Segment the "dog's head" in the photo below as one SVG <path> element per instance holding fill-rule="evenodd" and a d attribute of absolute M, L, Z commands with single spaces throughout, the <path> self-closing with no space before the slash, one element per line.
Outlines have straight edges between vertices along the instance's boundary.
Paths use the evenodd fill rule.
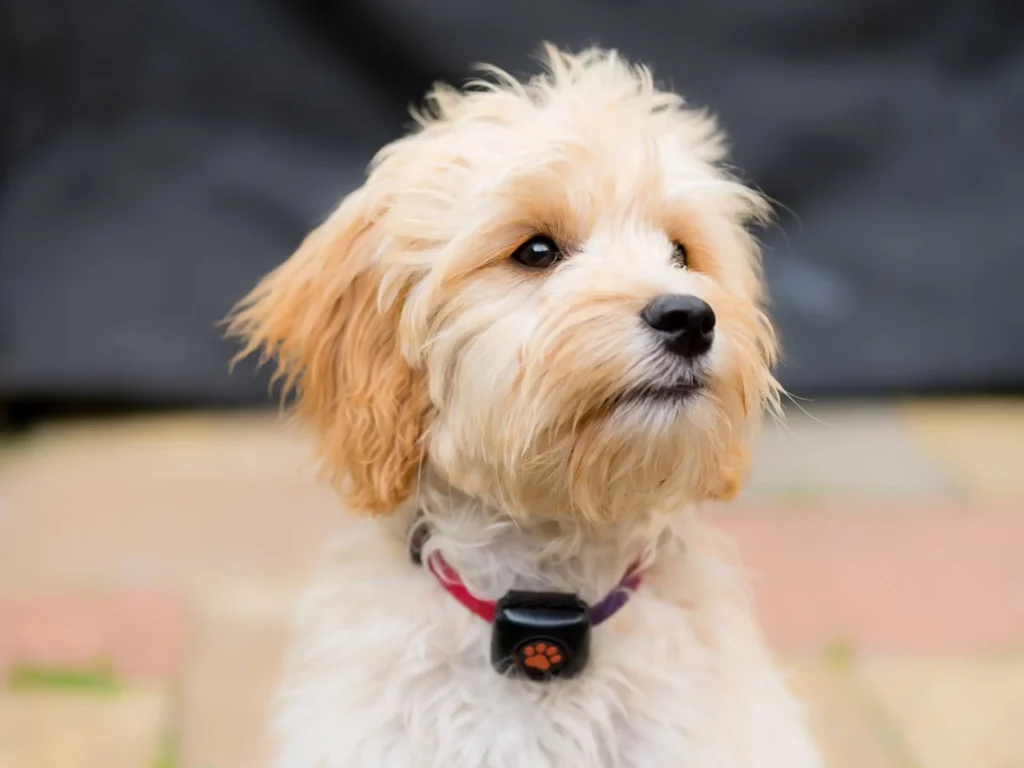
<path fill-rule="evenodd" d="M 262 346 L 297 397 L 297 412 L 316 428 L 325 464 L 350 507 L 372 513 L 389 512 L 412 493 L 424 463 L 459 490 L 507 508 L 513 515 L 607 520 L 640 510 L 733 494 L 746 468 L 746 444 L 765 404 L 775 401 L 773 332 L 763 312 L 758 249 L 745 224 L 767 211 L 763 199 L 722 170 L 723 142 L 710 117 L 685 108 L 678 96 L 655 89 L 647 70 L 629 66 L 613 53 L 593 51 L 574 56 L 548 50 L 547 73 L 523 85 L 498 72 L 462 91 L 435 88 L 415 132 L 381 150 L 363 187 L 350 195 L 286 263 L 265 278 L 234 314 L 233 331 L 249 340 L 246 353 Z"/>

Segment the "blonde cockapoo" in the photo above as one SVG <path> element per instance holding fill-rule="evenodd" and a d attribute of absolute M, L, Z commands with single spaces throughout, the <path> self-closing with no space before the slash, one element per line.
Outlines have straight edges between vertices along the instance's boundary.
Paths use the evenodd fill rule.
<path fill-rule="evenodd" d="M 745 476 L 748 444 L 764 409 L 777 403 L 773 331 L 763 312 L 758 246 L 745 226 L 767 214 L 763 198 L 727 173 L 723 140 L 711 118 L 654 86 L 649 72 L 603 50 L 572 55 L 548 49 L 545 74 L 522 84 L 495 68 L 462 90 L 440 86 L 431 91 L 415 131 L 380 151 L 365 182 L 239 305 L 231 330 L 275 360 L 286 385 L 296 391 L 296 414 L 316 432 L 323 464 L 354 519 L 301 608 L 279 704 L 277 765 L 287 768 L 604 768 L 808 768 L 819 765 L 795 702 L 787 693 L 763 643 L 729 549 L 693 512 L 699 502 L 732 496 Z"/>

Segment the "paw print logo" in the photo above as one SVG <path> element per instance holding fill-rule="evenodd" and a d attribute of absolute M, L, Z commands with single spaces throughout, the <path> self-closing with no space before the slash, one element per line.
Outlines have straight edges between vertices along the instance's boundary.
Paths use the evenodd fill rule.
<path fill-rule="evenodd" d="M 519 652 L 521 666 L 540 672 L 548 672 L 556 669 L 564 662 L 564 656 L 560 648 L 555 643 L 538 641 L 526 644 Z"/>

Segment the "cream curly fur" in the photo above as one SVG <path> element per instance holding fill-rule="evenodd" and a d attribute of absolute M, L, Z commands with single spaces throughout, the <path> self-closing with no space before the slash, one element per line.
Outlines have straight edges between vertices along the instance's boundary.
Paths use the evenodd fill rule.
<path fill-rule="evenodd" d="M 747 447 L 765 406 L 775 405 L 774 334 L 763 313 L 758 248 L 745 226 L 767 212 L 762 198 L 726 173 L 722 139 L 712 119 L 655 87 L 649 73 L 604 50 L 573 55 L 547 49 L 545 74 L 523 84 L 496 70 L 462 90 L 436 87 L 413 133 L 381 150 L 365 183 L 238 307 L 231 330 L 276 360 L 280 374 L 296 392 L 297 413 L 317 434 L 324 465 L 349 510 L 357 516 L 304 602 L 279 704 L 277 764 L 283 768 L 413 767 L 576 768 L 810 768 L 819 764 L 798 713 L 764 648 L 728 547 L 696 519 L 695 504 L 735 494 L 746 471 Z M 501 677 L 489 665 L 490 627 L 447 594 L 429 572 L 409 562 L 407 539 L 417 513 L 434 529 L 425 554 L 441 551 L 476 596 L 496 599 L 510 588 L 568 591 L 594 602 L 609 591 L 638 557 L 647 564 L 645 583 L 610 621 L 594 630 L 592 659 L 580 678 L 543 684 Z M 712 348 L 701 360 L 686 362 L 667 353 L 639 315 L 655 295 L 693 294 L 710 304 L 718 319 Z M 566 257 L 552 269 L 533 273 L 508 259 L 517 246 L 539 233 L 551 237 Z M 624 394 L 677 383 L 705 384 L 696 395 L 672 400 Z M 688 264 L 673 261 L 673 241 L 686 245 Z"/>

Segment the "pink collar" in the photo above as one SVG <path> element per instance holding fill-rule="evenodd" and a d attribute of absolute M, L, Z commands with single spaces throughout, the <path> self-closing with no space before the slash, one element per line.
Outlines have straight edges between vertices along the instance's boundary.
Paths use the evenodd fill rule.
<path fill-rule="evenodd" d="M 497 602 L 478 598 L 471 593 L 454 569 L 449 565 L 440 552 L 435 552 L 430 555 L 426 564 L 428 568 L 442 586 L 465 607 L 488 623 L 493 623 L 495 619 Z M 630 567 L 616 586 L 598 603 L 587 607 L 591 626 L 596 626 L 607 620 L 625 605 L 631 595 L 642 583 L 642 570 L 638 561 Z M 422 524 L 415 526 L 410 542 L 410 555 L 414 563 L 423 564 L 422 549 L 430 535 L 428 526 Z"/>

